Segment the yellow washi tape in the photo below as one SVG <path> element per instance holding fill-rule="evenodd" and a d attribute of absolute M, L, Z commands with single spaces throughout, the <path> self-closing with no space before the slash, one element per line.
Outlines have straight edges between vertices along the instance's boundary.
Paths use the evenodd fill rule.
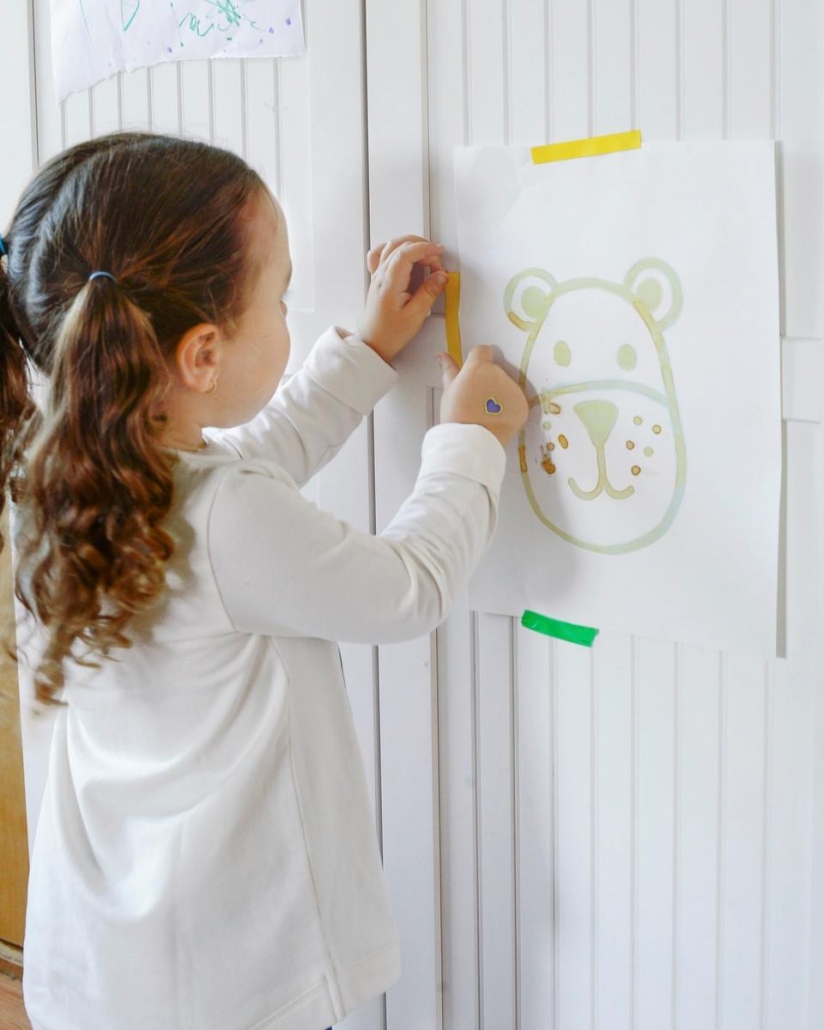
<path fill-rule="evenodd" d="M 459 319 L 460 293 L 460 273 L 450 272 L 448 276 L 445 292 L 445 327 L 448 352 L 460 368 L 462 364 L 462 352 Z"/>
<path fill-rule="evenodd" d="M 642 145 L 642 135 L 639 129 L 627 132 L 593 137 L 585 139 L 535 147 L 531 149 L 533 163 L 538 164 L 601 155 L 615 152 L 639 149 Z"/>

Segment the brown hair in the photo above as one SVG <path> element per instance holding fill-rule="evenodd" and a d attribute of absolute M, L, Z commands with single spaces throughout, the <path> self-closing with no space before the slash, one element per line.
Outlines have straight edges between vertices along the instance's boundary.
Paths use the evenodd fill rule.
<path fill-rule="evenodd" d="M 260 177 L 237 156 L 202 143 L 143 133 L 120 133 L 77 145 L 46 164 L 25 189 L 3 243 L 8 256 L 0 261 L 0 513 L 8 484 L 19 515 L 16 595 L 46 630 L 45 648 L 34 676 L 38 700 L 53 702 L 64 681 L 64 662 L 71 657 L 83 662 L 130 643 L 125 631 L 132 616 L 149 609 L 161 594 L 174 543 L 162 524 L 172 502 L 174 456 L 160 443 L 166 420 L 162 412 L 176 343 L 187 329 L 204 321 L 230 329 L 243 311 L 256 270 L 252 265 L 247 203 L 264 187 Z M 46 399 L 39 413 L 29 396 L 27 358 L 47 379 Z M 104 270 L 116 279 L 88 277 L 95 270 Z"/>

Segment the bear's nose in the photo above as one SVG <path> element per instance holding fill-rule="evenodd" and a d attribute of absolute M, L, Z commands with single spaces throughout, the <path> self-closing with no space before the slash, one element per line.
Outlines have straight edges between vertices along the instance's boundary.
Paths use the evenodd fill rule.
<path fill-rule="evenodd" d="M 613 402 L 602 400 L 584 401 L 575 405 L 574 410 L 586 429 L 593 444 L 597 450 L 602 449 L 614 427 L 618 414 L 618 408 Z"/>

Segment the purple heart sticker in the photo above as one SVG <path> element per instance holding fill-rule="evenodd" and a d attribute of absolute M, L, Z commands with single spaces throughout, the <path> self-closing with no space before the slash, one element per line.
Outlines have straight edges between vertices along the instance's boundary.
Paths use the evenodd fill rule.
<path fill-rule="evenodd" d="M 502 406 L 495 401 L 493 397 L 486 400 L 486 411 L 491 414 L 496 414 L 502 412 Z"/>

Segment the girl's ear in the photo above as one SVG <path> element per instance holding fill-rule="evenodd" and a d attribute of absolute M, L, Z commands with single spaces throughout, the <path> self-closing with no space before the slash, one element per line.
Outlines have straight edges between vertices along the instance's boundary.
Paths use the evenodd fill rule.
<path fill-rule="evenodd" d="M 519 328 L 528 332 L 537 324 L 542 323 L 546 316 L 557 282 L 550 274 L 541 269 L 530 268 L 523 271 L 511 279 L 506 288 L 504 298 L 504 307 L 509 320 Z"/>
<path fill-rule="evenodd" d="M 183 334 L 175 349 L 174 358 L 174 372 L 183 386 L 197 392 L 204 393 L 208 391 L 218 372 L 222 347 L 222 338 L 219 330 L 214 324 L 202 323 L 192 327 Z"/>
<path fill-rule="evenodd" d="M 636 299 L 636 307 L 639 303 L 644 305 L 661 330 L 668 328 L 677 322 L 683 307 L 683 296 L 680 281 L 674 269 L 668 263 L 656 258 L 647 258 L 636 263 L 627 274 L 624 285 Z"/>

